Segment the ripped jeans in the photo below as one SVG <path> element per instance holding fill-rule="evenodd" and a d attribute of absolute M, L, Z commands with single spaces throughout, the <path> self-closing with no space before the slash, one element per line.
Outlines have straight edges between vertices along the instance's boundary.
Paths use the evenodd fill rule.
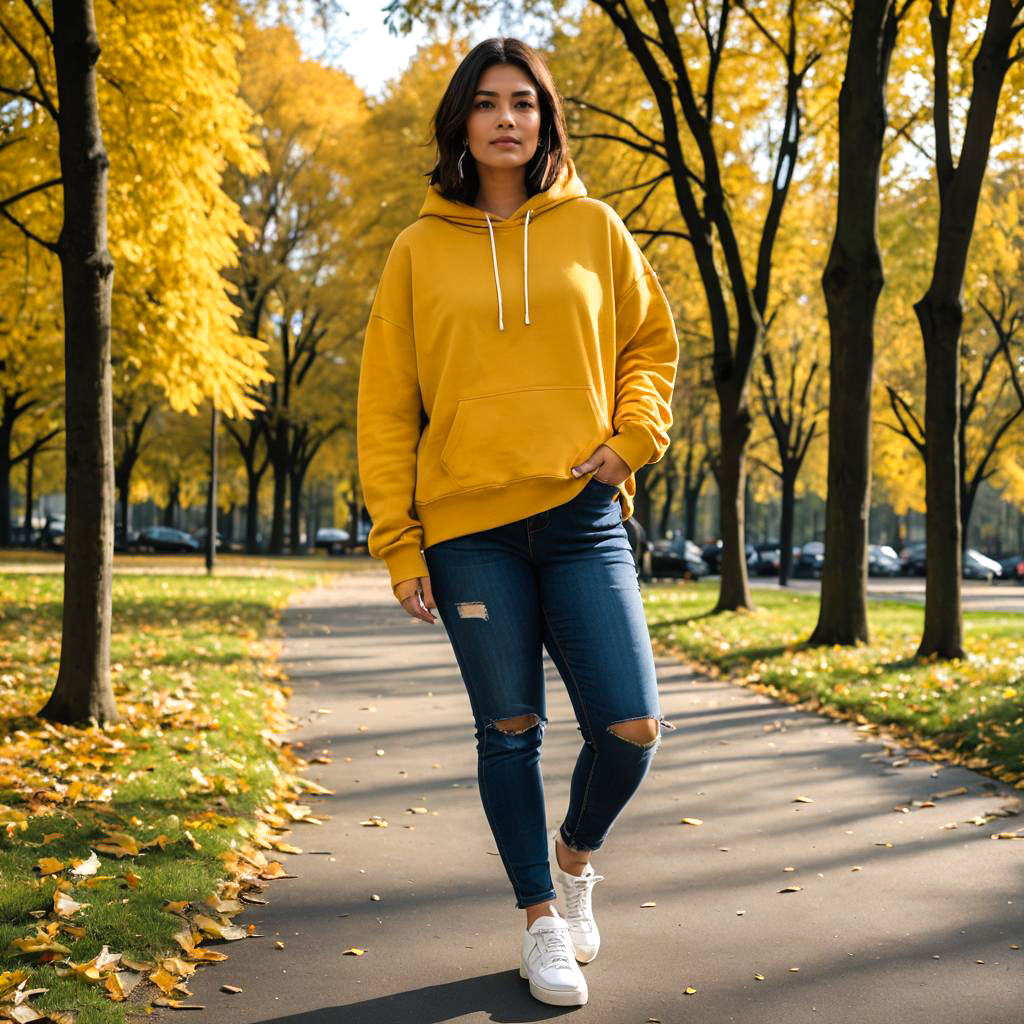
<path fill-rule="evenodd" d="M 566 686 L 583 740 L 571 779 L 568 809 L 559 831 L 566 847 L 580 852 L 600 849 L 614 821 L 644 779 L 661 740 L 662 719 L 656 683 L 654 660 L 632 553 L 614 486 L 592 479 L 567 503 L 517 521 L 440 542 L 424 549 L 434 599 L 466 686 L 476 727 L 479 796 L 520 909 L 555 897 L 548 857 L 548 838 L 540 758 L 542 736 L 546 725 L 543 652 L 546 648 Z M 611 731 L 610 726 L 643 718 L 652 719 L 654 739 L 644 744 Z M 534 724 L 518 730 L 501 729 L 495 723 L 524 716 Z"/>

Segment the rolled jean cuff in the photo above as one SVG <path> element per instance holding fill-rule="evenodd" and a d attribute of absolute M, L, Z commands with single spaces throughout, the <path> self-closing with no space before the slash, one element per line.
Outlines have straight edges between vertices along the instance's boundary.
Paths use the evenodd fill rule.
<path fill-rule="evenodd" d="M 557 898 L 557 894 L 553 887 L 548 892 L 539 896 L 526 898 L 527 897 L 518 898 L 515 906 L 519 909 L 526 909 L 527 907 L 548 901 L 552 901 Z"/>

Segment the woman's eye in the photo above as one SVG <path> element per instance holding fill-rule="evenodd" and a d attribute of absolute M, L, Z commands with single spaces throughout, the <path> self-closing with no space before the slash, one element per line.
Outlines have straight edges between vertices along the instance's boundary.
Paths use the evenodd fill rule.
<path fill-rule="evenodd" d="M 475 105 L 476 108 L 480 108 L 486 105 L 490 104 L 490 101 L 478 101 Z M 520 104 L 523 104 L 531 108 L 533 107 L 533 103 L 528 100 L 522 100 L 517 102 Z"/>

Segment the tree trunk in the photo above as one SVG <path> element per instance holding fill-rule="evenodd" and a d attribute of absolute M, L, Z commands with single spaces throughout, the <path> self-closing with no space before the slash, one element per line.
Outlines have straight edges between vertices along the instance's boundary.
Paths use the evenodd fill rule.
<path fill-rule="evenodd" d="M 828 478 L 825 523 L 825 553 L 818 620 L 809 643 L 852 645 L 869 640 L 867 613 L 867 559 L 870 488 L 872 391 L 875 307 L 884 282 L 877 232 L 879 174 L 886 120 L 885 90 L 897 29 L 893 0 L 860 0 L 854 5 L 847 61 L 839 99 L 839 169 L 836 231 L 822 280 L 830 332 L 830 394 L 828 424 Z"/>
<path fill-rule="evenodd" d="M 305 473 L 305 467 L 294 465 L 289 467 L 288 481 L 289 485 L 289 546 L 291 554 L 298 554 L 303 553 L 304 549 L 301 541 L 302 495 Z"/>
<path fill-rule="evenodd" d="M 6 418 L 0 424 L 0 547 L 10 547 L 11 543 L 10 518 L 11 502 L 11 427 Z"/>
<path fill-rule="evenodd" d="M 163 509 L 162 520 L 162 525 L 169 527 L 176 527 L 177 523 L 177 513 L 179 505 L 180 485 L 180 481 L 176 480 L 170 485 L 168 493 L 168 499 Z"/>
<path fill-rule="evenodd" d="M 926 406 L 925 410 L 926 452 L 926 525 L 927 565 L 924 633 L 918 652 L 919 657 L 934 653 L 944 659 L 964 657 L 961 592 L 962 556 L 959 448 L 956 442 L 959 416 L 959 338 L 962 320 L 960 302 L 937 310 L 927 296 L 914 306 L 920 322 L 926 353 Z"/>
<path fill-rule="evenodd" d="M 113 266 L 107 245 L 106 230 L 107 155 L 103 145 L 96 89 L 96 65 L 100 50 L 91 0 L 67 0 L 53 5 L 54 55 L 60 114 L 59 149 L 65 214 L 58 246 L 62 277 L 65 332 L 66 483 L 65 566 L 61 658 L 55 689 L 39 715 L 65 723 L 111 723 L 119 720 L 109 672 L 114 483 L 110 345 Z"/>
<path fill-rule="evenodd" d="M 795 502 L 795 487 L 799 466 L 789 466 L 783 468 L 781 483 L 780 559 L 779 582 L 780 586 L 787 586 L 792 573 L 792 559 Z"/>
<path fill-rule="evenodd" d="M 284 549 L 285 520 L 288 477 L 286 469 L 274 463 L 272 467 L 273 475 L 273 496 L 271 534 L 269 544 L 269 553 L 277 555 L 282 554 Z"/>
<path fill-rule="evenodd" d="M 259 505 L 259 489 L 263 473 L 257 473 L 247 462 L 246 466 L 247 488 L 245 548 L 247 554 L 257 554 L 259 549 L 258 535 Z"/>
<path fill-rule="evenodd" d="M 723 546 L 721 556 L 721 576 L 719 596 L 714 612 L 729 611 L 752 608 L 752 603 L 747 572 L 745 544 L 745 507 L 746 473 L 745 450 L 751 431 L 749 410 L 744 406 L 742 412 L 734 411 L 734 403 L 720 399 L 720 423 L 721 451 L 715 473 L 720 494 L 720 522 Z"/>
<path fill-rule="evenodd" d="M 26 460 L 24 529 L 26 546 L 30 546 L 32 542 L 34 491 L 34 469 L 36 452 L 33 448 L 29 453 Z"/>
<path fill-rule="evenodd" d="M 940 210 L 932 277 L 926 293 L 914 306 L 922 332 L 926 364 L 925 429 L 926 440 L 927 566 L 924 633 L 916 656 L 964 657 L 960 580 L 962 571 L 959 462 L 960 372 L 959 343 L 963 317 L 962 302 L 964 275 L 1003 82 L 1010 64 L 1009 53 L 1020 27 L 1013 28 L 1019 11 L 1011 0 L 990 0 L 984 32 L 973 61 L 972 89 L 959 160 L 954 167 L 950 141 L 948 99 L 948 55 L 952 10 L 932 0 L 929 17 L 934 58 L 936 165 Z"/>

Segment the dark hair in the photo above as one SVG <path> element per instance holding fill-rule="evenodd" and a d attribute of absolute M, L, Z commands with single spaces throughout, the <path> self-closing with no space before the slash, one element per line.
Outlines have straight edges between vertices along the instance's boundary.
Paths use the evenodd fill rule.
<path fill-rule="evenodd" d="M 530 76 L 537 90 L 541 116 L 537 151 L 526 166 L 526 193 L 531 196 L 550 187 L 563 168 L 568 150 L 567 132 L 561 100 L 548 67 L 541 56 L 526 43 L 511 37 L 491 37 L 476 45 L 463 59 L 454 73 L 431 121 L 439 157 L 435 166 L 429 173 L 429 184 L 435 185 L 445 198 L 470 203 L 476 199 L 479 183 L 475 161 L 467 151 L 460 179 L 457 164 L 465 149 L 466 126 L 481 75 L 490 66 L 496 64 L 517 64 Z"/>

